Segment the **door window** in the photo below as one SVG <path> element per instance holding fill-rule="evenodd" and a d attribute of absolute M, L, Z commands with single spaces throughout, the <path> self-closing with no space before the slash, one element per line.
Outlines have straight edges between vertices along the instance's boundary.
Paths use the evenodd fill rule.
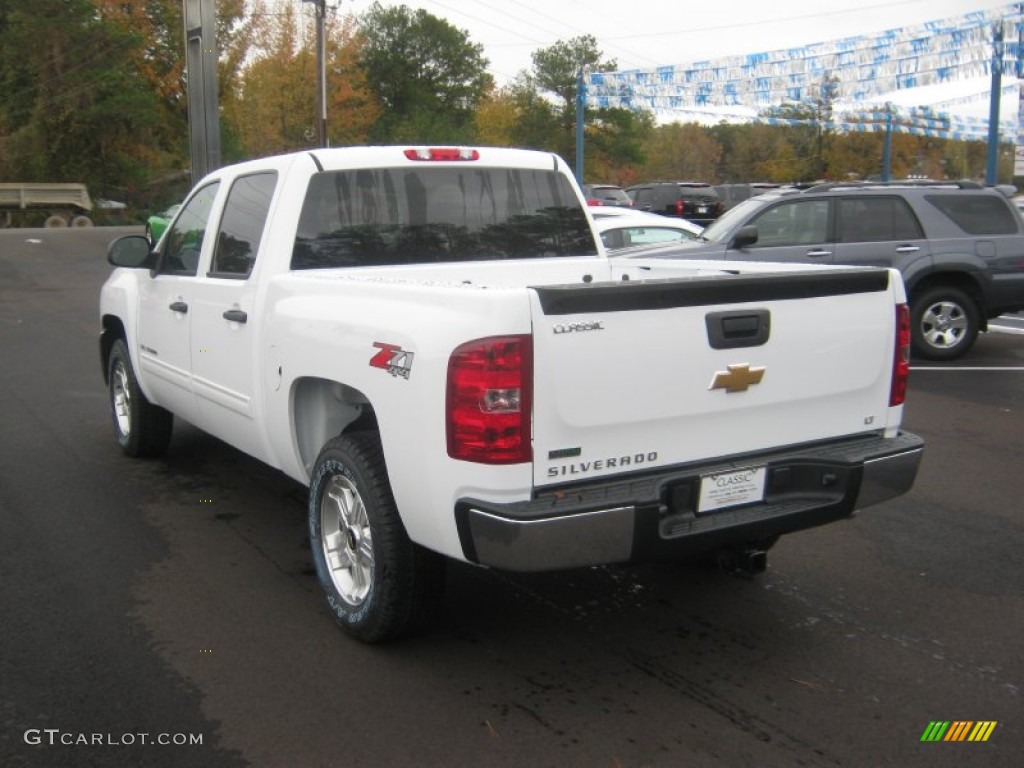
<path fill-rule="evenodd" d="M 757 225 L 758 235 L 757 246 L 767 246 L 772 247 L 798 245 L 808 245 L 825 242 L 827 238 L 828 212 L 829 204 L 827 200 L 802 200 L 782 203 L 770 208 L 752 222 Z"/>
<path fill-rule="evenodd" d="M 234 181 L 229 191 L 216 240 L 215 249 L 210 271 L 211 276 L 244 279 L 251 273 L 257 256 L 277 178 L 277 172 L 264 172 L 240 177 Z"/>
<path fill-rule="evenodd" d="M 844 243 L 895 241 L 922 239 L 923 235 L 920 225 L 907 203 L 901 197 L 852 197 L 839 200 L 837 215 L 837 241 Z"/>
<path fill-rule="evenodd" d="M 196 275 L 203 242 L 213 203 L 219 188 L 219 182 L 214 182 L 199 189 L 187 202 L 165 237 L 162 257 L 159 270 L 163 274 L 190 276 Z"/>

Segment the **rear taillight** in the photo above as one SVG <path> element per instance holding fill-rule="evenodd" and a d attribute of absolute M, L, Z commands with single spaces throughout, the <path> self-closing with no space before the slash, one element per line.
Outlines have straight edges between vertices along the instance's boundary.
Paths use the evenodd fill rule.
<path fill-rule="evenodd" d="M 604 205 L 603 201 L 597 199 L 589 198 L 586 200 L 587 206 L 602 206 Z"/>
<path fill-rule="evenodd" d="M 448 456 L 457 459 L 488 464 L 506 464 L 528 462 L 532 460 L 531 437 L 532 390 L 532 338 L 528 335 L 478 339 L 456 347 L 449 360 L 447 381 L 446 410 Z"/>
<path fill-rule="evenodd" d="M 676 212 L 676 216 L 682 216 L 684 212 L 684 204 L 682 200 L 677 200 L 675 204 Z"/>
<path fill-rule="evenodd" d="M 419 161 L 473 161 L 479 159 L 479 152 L 474 149 L 449 147 L 432 148 L 423 147 L 419 148 L 412 148 L 404 150 L 404 154 L 407 159 Z"/>
<path fill-rule="evenodd" d="M 907 304 L 898 304 L 896 308 L 896 335 L 889 406 L 901 406 L 905 400 L 909 376 L 911 336 L 910 315 Z"/>

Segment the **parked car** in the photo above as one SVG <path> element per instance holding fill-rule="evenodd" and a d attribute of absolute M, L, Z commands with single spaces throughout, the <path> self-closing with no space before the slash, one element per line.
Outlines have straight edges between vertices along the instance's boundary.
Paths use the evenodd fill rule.
<path fill-rule="evenodd" d="M 633 202 L 629 195 L 619 186 L 607 184 L 585 184 L 581 187 L 588 206 L 613 206 L 629 208 L 633 208 Z"/>
<path fill-rule="evenodd" d="M 629 209 L 608 207 L 592 213 L 596 227 L 608 252 L 618 252 L 638 250 L 648 247 L 689 240 L 694 240 L 704 231 L 702 227 L 687 220 L 668 217 Z"/>
<path fill-rule="evenodd" d="M 160 238 L 170 222 L 180 208 L 180 204 L 174 204 L 163 211 L 149 217 L 146 224 L 145 235 L 151 244 L 155 244 Z"/>
<path fill-rule="evenodd" d="M 1015 211 L 1009 197 L 1016 191 L 1011 187 L 987 188 L 972 182 L 906 182 L 891 183 L 823 184 L 805 190 L 784 189 L 755 197 L 736 205 L 704 230 L 699 242 L 659 251 L 659 255 L 674 258 L 721 258 L 740 260 L 891 266 L 901 271 L 910 299 L 913 346 L 919 356 L 935 360 L 951 360 L 969 351 L 979 332 L 987 329 L 987 320 L 1005 313 L 1024 309 L 1024 220 Z"/>
<path fill-rule="evenodd" d="M 766 182 L 756 182 L 752 183 L 731 183 L 715 185 L 715 189 L 723 205 L 723 210 L 728 210 L 743 201 L 757 195 L 782 186 L 778 183 Z"/>
<path fill-rule="evenodd" d="M 626 191 L 637 209 L 674 217 L 684 218 L 705 226 L 715 220 L 723 213 L 725 208 L 714 187 L 708 183 L 685 181 L 658 181 L 629 186 Z"/>

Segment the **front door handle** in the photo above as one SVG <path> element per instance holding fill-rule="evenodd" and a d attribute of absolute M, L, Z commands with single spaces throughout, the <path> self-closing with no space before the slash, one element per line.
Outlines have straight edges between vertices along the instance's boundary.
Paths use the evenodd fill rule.
<path fill-rule="evenodd" d="M 811 250 L 806 253 L 806 256 L 811 257 L 818 257 L 831 256 L 832 252 L 828 250 L 822 249 L 814 249 L 816 250 Z"/>
<path fill-rule="evenodd" d="M 169 305 L 169 309 L 174 312 L 184 314 L 188 312 L 188 306 L 186 302 L 180 301 L 175 301 Z"/>
<path fill-rule="evenodd" d="M 235 309 L 228 310 L 223 313 L 223 318 L 232 322 L 243 323 L 247 323 L 247 313 L 241 310 Z"/>

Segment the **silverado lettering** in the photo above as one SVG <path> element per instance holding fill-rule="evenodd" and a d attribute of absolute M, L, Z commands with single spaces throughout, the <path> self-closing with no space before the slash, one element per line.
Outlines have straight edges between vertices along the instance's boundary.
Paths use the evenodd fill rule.
<path fill-rule="evenodd" d="M 631 456 L 627 455 L 616 458 L 610 458 L 548 467 L 546 475 L 550 478 L 568 475 L 582 474 L 594 471 L 600 471 L 608 469 L 622 468 L 645 463 L 651 463 L 657 461 L 657 452 L 651 452 L 646 454 L 641 453 Z"/>

